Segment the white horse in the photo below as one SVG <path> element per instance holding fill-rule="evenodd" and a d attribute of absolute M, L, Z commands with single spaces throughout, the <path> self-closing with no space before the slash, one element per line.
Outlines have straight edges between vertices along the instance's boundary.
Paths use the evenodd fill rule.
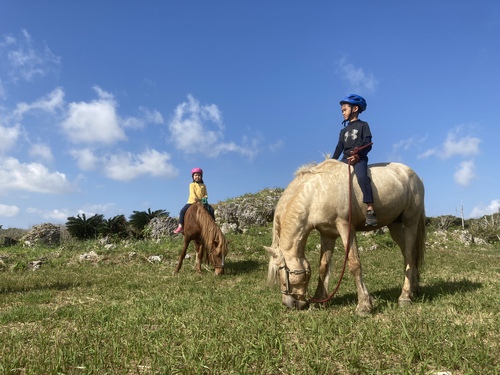
<path fill-rule="evenodd" d="M 348 267 L 354 278 L 358 295 L 357 313 L 361 315 L 370 314 L 373 308 L 373 301 L 363 281 L 361 264 L 357 247 L 355 231 L 368 231 L 387 226 L 393 239 L 402 250 L 405 266 L 404 282 L 399 300 L 399 304 L 408 304 L 419 291 L 419 268 L 423 262 L 425 247 L 425 227 L 424 186 L 417 174 L 408 167 L 399 163 L 374 164 L 369 166 L 369 174 L 372 180 L 374 206 L 378 222 L 378 227 L 365 227 L 366 205 L 362 203 L 362 194 L 356 179 L 345 163 L 330 158 L 317 165 L 301 167 L 296 173 L 296 177 L 285 190 L 276 207 L 273 226 L 273 239 L 271 247 L 265 247 L 271 256 L 269 264 L 268 282 L 273 283 L 279 278 L 283 304 L 289 308 L 304 309 L 310 305 L 307 293 L 310 276 L 310 266 L 303 251 L 309 234 L 314 228 L 320 232 L 321 248 L 318 285 L 313 300 L 322 300 L 328 297 L 328 287 L 331 259 L 336 239 L 340 236 L 345 248 L 350 233 L 350 251 L 348 257 Z M 349 228 L 349 178 L 352 179 L 352 199 L 351 228 Z"/>

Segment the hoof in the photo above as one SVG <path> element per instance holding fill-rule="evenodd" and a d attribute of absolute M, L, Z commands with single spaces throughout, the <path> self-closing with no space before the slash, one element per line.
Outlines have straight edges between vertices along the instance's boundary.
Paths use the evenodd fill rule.
<path fill-rule="evenodd" d="M 373 307 L 373 300 L 371 296 L 370 296 L 368 300 L 363 303 L 358 303 L 357 307 L 356 308 L 356 314 L 361 317 L 367 317 L 372 315 Z"/>
<path fill-rule="evenodd" d="M 410 306 L 412 304 L 412 300 L 409 298 L 399 298 L 398 302 L 399 306 Z"/>
<path fill-rule="evenodd" d="M 361 317 L 368 317 L 372 316 L 372 313 L 371 309 L 367 309 L 366 307 L 364 308 L 360 308 L 359 305 L 356 309 L 356 315 L 360 316 Z"/>

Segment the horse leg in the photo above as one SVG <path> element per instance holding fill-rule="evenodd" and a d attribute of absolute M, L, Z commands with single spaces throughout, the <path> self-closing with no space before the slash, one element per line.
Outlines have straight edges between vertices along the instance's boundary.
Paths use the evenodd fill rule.
<path fill-rule="evenodd" d="M 418 293 L 419 286 L 417 265 L 414 253 L 415 249 L 415 241 L 416 239 L 415 226 L 408 226 L 404 227 L 402 223 L 393 223 L 388 226 L 392 238 L 400 248 L 403 255 L 405 268 L 405 275 L 401 294 L 398 300 L 400 305 L 405 305 L 410 304 L 413 299 Z"/>
<path fill-rule="evenodd" d="M 179 271 L 182 265 L 184 258 L 185 258 L 187 249 L 190 242 L 190 241 L 185 234 L 184 239 L 184 244 L 183 248 L 179 257 L 178 263 L 174 271 L 174 274 L 177 274 Z"/>
<path fill-rule="evenodd" d="M 331 260 L 333 252 L 336 239 L 335 237 L 331 237 L 321 233 L 321 248 L 319 270 L 318 281 L 318 285 L 315 294 L 313 298 L 317 300 L 322 300 L 328 297 L 328 287 L 330 275 L 331 264 Z"/>
<path fill-rule="evenodd" d="M 202 273 L 201 266 L 201 265 L 203 258 L 203 245 L 201 241 L 195 240 L 196 248 L 196 255 L 197 253 L 196 260 L 196 272 L 198 273 Z"/>
<path fill-rule="evenodd" d="M 371 314 L 373 307 L 373 301 L 363 280 L 361 263 L 357 245 L 356 236 L 354 229 L 351 230 L 350 247 L 348 258 L 348 266 L 350 271 L 354 278 L 357 290 L 358 302 L 356 309 L 356 313 L 361 316 L 367 316 Z M 347 227 L 341 231 L 341 235 L 345 249 L 347 247 L 348 231 Z"/>

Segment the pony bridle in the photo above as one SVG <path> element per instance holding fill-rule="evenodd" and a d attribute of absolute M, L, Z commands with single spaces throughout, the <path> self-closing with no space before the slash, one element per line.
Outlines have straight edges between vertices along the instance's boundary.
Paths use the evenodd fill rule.
<path fill-rule="evenodd" d="M 310 270 L 308 269 L 296 270 L 290 270 L 286 264 L 285 258 L 284 257 L 282 253 L 281 255 L 282 261 L 282 265 L 278 267 L 278 272 L 283 269 L 285 272 L 286 278 L 285 289 L 280 291 L 282 294 L 287 295 L 295 296 L 304 297 L 308 294 L 306 293 L 295 293 L 291 292 L 290 287 L 289 275 L 291 274 L 293 275 L 310 274 Z"/>
<path fill-rule="evenodd" d="M 224 261 L 225 257 L 224 256 L 224 252 L 221 250 L 222 255 L 221 260 L 221 265 L 219 265 L 215 264 L 215 256 L 213 251 L 212 253 L 211 251 L 210 256 L 212 259 L 212 264 L 214 268 L 224 268 L 225 263 Z"/>

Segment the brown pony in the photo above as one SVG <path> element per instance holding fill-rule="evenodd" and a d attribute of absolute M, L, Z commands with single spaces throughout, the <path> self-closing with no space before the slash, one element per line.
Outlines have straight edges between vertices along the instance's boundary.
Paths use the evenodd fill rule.
<path fill-rule="evenodd" d="M 201 261 L 204 258 L 208 265 L 209 261 L 214 268 L 216 275 L 224 275 L 224 260 L 227 253 L 228 243 L 224 235 L 207 210 L 199 202 L 191 205 L 186 212 L 184 223 L 184 245 L 179 258 L 178 264 L 174 272 L 176 274 L 179 272 L 188 247 L 191 241 L 195 240 L 197 257 L 196 262 L 196 271 L 201 274 Z"/>

